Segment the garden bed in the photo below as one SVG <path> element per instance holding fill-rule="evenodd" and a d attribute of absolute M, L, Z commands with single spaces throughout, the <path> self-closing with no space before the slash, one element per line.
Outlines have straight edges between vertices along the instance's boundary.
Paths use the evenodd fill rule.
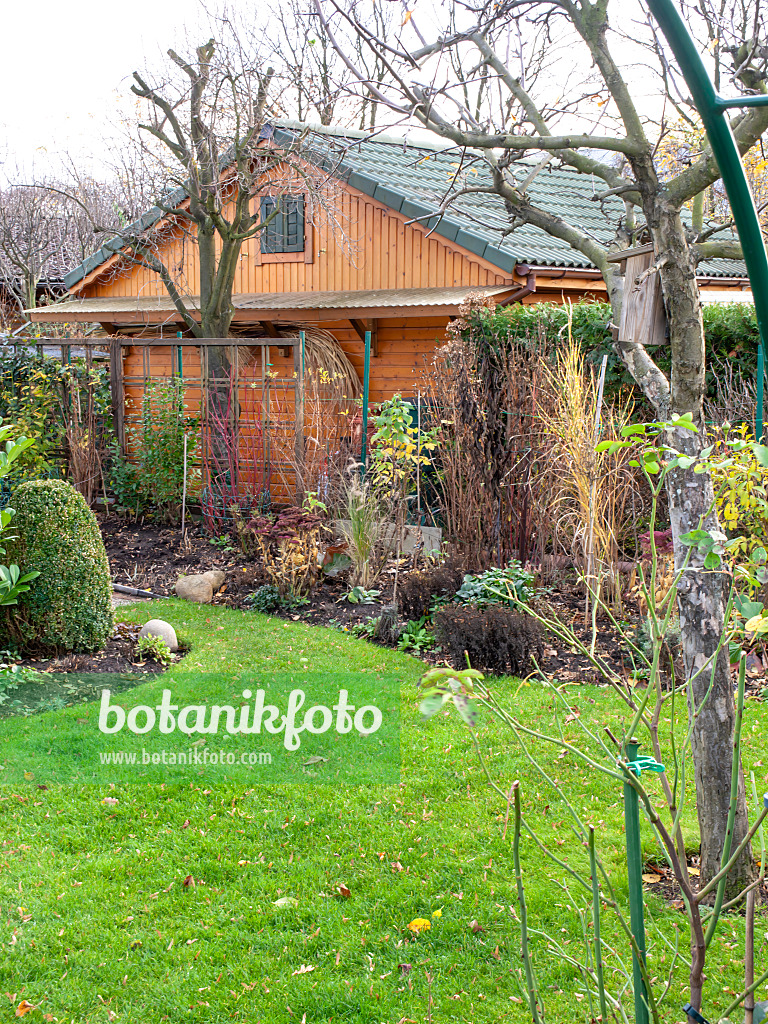
<path fill-rule="evenodd" d="M 141 626 L 133 623 L 117 622 L 113 634 L 102 650 L 92 653 L 66 653 L 51 657 L 27 657 L 18 662 L 19 683 L 7 685 L 0 693 L 0 718 L 27 715 L 45 711 L 58 710 L 77 704 L 98 700 L 103 689 L 108 687 L 113 693 L 132 688 L 165 671 L 167 667 L 153 659 L 139 660 L 134 652 Z M 183 657 L 186 652 L 182 649 L 175 658 Z"/>
<path fill-rule="evenodd" d="M 212 603 L 231 608 L 250 610 L 250 595 L 268 580 L 261 563 L 244 556 L 227 537 L 209 538 L 196 525 L 187 531 L 183 540 L 179 530 L 111 515 L 101 517 L 100 523 L 114 582 L 164 596 L 172 596 L 179 575 L 202 573 L 214 568 L 226 572 L 226 582 Z M 394 558 L 375 585 L 380 594 L 372 604 L 353 604 L 344 599 L 349 586 L 340 576 L 322 578 L 304 604 L 279 609 L 272 614 L 287 620 L 351 630 L 372 620 L 393 598 L 395 569 Z M 560 569 L 555 579 L 543 592 L 544 601 L 563 623 L 569 624 L 587 645 L 591 642 L 591 627 L 583 626 L 584 592 L 575 569 Z M 551 638 L 546 639 L 541 667 L 549 675 L 564 683 L 599 683 L 599 677 L 587 658 Z M 595 651 L 612 669 L 628 677 L 632 667 L 625 663 L 615 627 L 606 616 L 598 616 Z M 131 664 L 112 662 L 111 646 L 94 657 L 93 671 L 131 671 Z M 766 686 L 765 674 L 749 672 L 745 689 L 749 696 L 759 697 Z M 412 653 L 431 665 L 444 662 L 444 654 L 439 647 Z M 623 617 L 631 621 L 640 617 L 634 597 L 627 598 Z M 401 583 L 410 569 L 410 559 L 402 559 L 398 575 Z M 82 672 L 87 666 L 77 664 Z"/>
<path fill-rule="evenodd" d="M 226 584 L 214 598 L 214 604 L 248 610 L 250 594 L 268 580 L 260 563 L 246 558 L 225 538 L 210 538 L 195 528 L 187 531 L 183 540 L 179 530 L 136 521 L 132 523 L 115 515 L 102 517 L 100 525 L 110 562 L 114 582 L 152 592 L 161 596 L 173 596 L 178 575 L 202 573 L 211 569 L 222 569 L 226 574 Z M 367 605 L 352 604 L 344 599 L 349 587 L 339 576 L 325 578 L 314 589 L 306 604 L 278 610 L 274 614 L 289 620 L 350 629 L 374 618 L 393 597 L 394 560 L 374 586 L 380 593 L 376 601 Z M 595 671 L 583 656 L 547 643 L 542 667 L 564 681 L 596 682 Z M 547 596 L 548 603 L 569 623 L 583 614 L 583 599 L 574 571 L 564 570 Z M 621 668 L 621 654 L 612 625 L 607 621 L 598 623 L 597 650 L 614 667 Z M 443 657 L 440 650 L 427 650 L 418 655 L 430 663 L 439 663 Z M 403 559 L 399 572 L 401 581 L 409 568 L 409 560 Z"/>

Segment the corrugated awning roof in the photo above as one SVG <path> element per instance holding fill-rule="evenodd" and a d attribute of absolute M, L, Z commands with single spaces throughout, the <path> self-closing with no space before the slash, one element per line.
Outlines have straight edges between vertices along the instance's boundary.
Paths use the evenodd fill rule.
<path fill-rule="evenodd" d="M 232 295 L 236 321 L 311 321 L 340 319 L 373 317 L 401 312 L 405 315 L 416 315 L 417 310 L 425 310 L 434 315 L 455 313 L 466 297 L 474 292 L 494 296 L 514 291 L 514 286 L 343 291 L 329 292 L 261 293 Z M 34 322 L 106 322 L 118 324 L 175 322 L 181 319 L 169 296 L 101 297 L 82 299 L 24 311 Z M 185 298 L 187 308 L 194 312 L 197 304 L 197 296 Z"/>

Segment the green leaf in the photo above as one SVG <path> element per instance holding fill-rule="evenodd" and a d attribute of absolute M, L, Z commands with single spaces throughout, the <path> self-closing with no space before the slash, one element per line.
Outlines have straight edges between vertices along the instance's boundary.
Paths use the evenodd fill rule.
<path fill-rule="evenodd" d="M 764 608 L 763 603 L 750 600 L 742 595 L 737 595 L 734 602 L 735 607 L 739 614 L 746 619 L 750 619 L 761 614 Z"/>
<path fill-rule="evenodd" d="M 440 710 L 445 702 L 448 698 L 449 694 L 440 694 L 442 695 L 431 696 L 422 701 L 419 709 L 424 720 L 431 718 Z"/>
<path fill-rule="evenodd" d="M 706 554 L 703 565 L 705 569 L 710 570 L 717 568 L 721 563 L 720 555 L 714 551 L 710 551 Z"/>
<path fill-rule="evenodd" d="M 463 695 L 455 694 L 453 697 L 453 701 L 462 719 L 470 728 L 474 728 L 476 724 L 478 716 L 478 708 L 475 702 Z"/>
<path fill-rule="evenodd" d="M 709 531 L 697 529 L 684 534 L 679 537 L 680 542 L 687 546 L 692 546 L 700 544 L 703 541 L 709 541 L 712 539 L 710 535 Z"/>
<path fill-rule="evenodd" d="M 768 468 L 768 446 L 767 446 L 754 442 L 751 445 L 753 452 L 758 463 L 763 468 Z"/>

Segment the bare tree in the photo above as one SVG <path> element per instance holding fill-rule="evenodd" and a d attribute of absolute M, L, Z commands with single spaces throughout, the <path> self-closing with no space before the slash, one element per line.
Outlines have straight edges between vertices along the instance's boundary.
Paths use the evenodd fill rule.
<path fill-rule="evenodd" d="M 504 0 L 500 3 L 454 5 L 462 23 L 424 28 L 413 15 L 404 31 L 390 38 L 379 33 L 354 0 L 314 0 L 325 31 L 360 88 L 404 121 L 421 125 L 457 148 L 459 168 L 441 202 L 445 211 L 471 193 L 492 193 L 504 199 L 511 230 L 526 223 L 566 242 L 602 271 L 615 321 L 619 323 L 625 290 L 618 263 L 608 261 L 612 250 L 651 238 L 666 307 L 672 366 L 668 377 L 642 344 L 624 340 L 617 346 L 626 366 L 661 420 L 687 412 L 701 425 L 705 380 L 705 346 L 696 272 L 698 262 L 711 257 L 739 258 L 741 248 L 725 226 L 687 226 L 681 210 L 720 177 L 711 151 L 706 144 L 687 167 L 669 176 L 660 169 L 657 148 L 671 118 L 696 119 L 693 104 L 655 25 L 641 7 L 614 0 Z M 695 554 L 680 583 L 679 608 L 685 661 L 697 709 L 692 718 L 697 801 L 702 847 L 702 877 L 707 880 L 718 870 L 727 829 L 735 713 L 727 651 L 722 644 L 726 579 L 722 573 L 704 571 L 703 558 Z M 700 0 L 684 7 L 718 82 L 740 92 L 765 92 L 768 80 L 764 17 L 756 0 L 727 5 L 715 0 Z M 606 220 L 605 236 L 596 238 L 562 211 L 531 200 L 529 185 L 550 163 L 589 176 Z M 668 492 L 677 566 L 682 565 L 687 551 L 679 538 L 691 529 L 717 529 L 711 480 L 690 468 L 670 474 Z M 768 110 L 755 107 L 733 116 L 732 127 L 741 152 L 748 153 L 768 127 Z M 376 84 L 336 35 L 343 23 L 387 68 L 386 80 Z M 739 892 L 755 873 L 751 850 L 747 848 L 729 878 L 729 890 Z M 679 450 L 695 456 L 703 442 L 689 431 L 671 429 L 670 438 Z M 734 839 L 741 840 L 749 829 L 743 781 L 740 777 Z"/>
<path fill-rule="evenodd" d="M 101 182 L 78 173 L 74 161 L 67 159 L 60 176 L 40 177 L 17 168 L 3 170 L 10 183 L 0 194 L 0 283 L 6 300 L 12 304 L 16 315 L 25 309 L 35 308 L 41 302 L 52 302 L 64 292 L 63 279 L 68 272 L 140 213 L 144 196 L 136 190 L 136 180 L 117 176 L 108 182 Z"/>
<path fill-rule="evenodd" d="M 273 3 L 265 30 L 272 47 L 270 58 L 274 66 L 276 80 L 281 86 L 279 104 L 281 113 L 302 122 L 317 121 L 321 124 L 370 130 L 375 127 L 380 108 L 370 95 L 355 88 L 357 81 L 341 59 L 337 50 L 323 31 L 313 8 L 300 0 Z M 345 25 L 339 25 L 343 43 L 370 81 L 380 85 L 384 81 L 387 71 L 385 62 L 365 46 L 356 32 L 347 30 Z M 383 36 L 394 30 L 399 12 L 399 6 L 385 0 L 370 0 L 368 15 L 377 33 Z"/>
<path fill-rule="evenodd" d="M 62 197 L 52 194 L 42 182 L 34 185 L 14 184 L 0 192 L 0 281 L 6 300 L 14 306 L 17 313 L 37 305 L 39 295 L 50 297 L 61 293 L 63 275 L 76 261 L 76 214 L 72 204 Z"/>
<path fill-rule="evenodd" d="M 305 216 L 312 217 L 333 204 L 332 175 L 303 158 L 303 137 L 296 133 L 290 143 L 278 145 L 272 125 L 277 112 L 271 94 L 274 83 L 274 70 L 261 62 L 256 41 L 224 16 L 218 18 L 219 41 L 212 39 L 193 49 L 189 57 L 169 49 L 167 67 L 151 72 L 134 72 L 131 90 L 141 102 L 140 119 L 132 130 L 134 162 L 141 165 L 142 188 L 152 194 L 152 205 L 135 221 L 122 225 L 108 244 L 116 256 L 105 272 L 120 275 L 139 264 L 159 276 L 185 328 L 195 337 L 227 338 L 234 313 L 232 294 L 243 243 L 260 235 L 293 202 L 305 205 Z M 178 243 L 196 247 L 199 282 L 187 278 L 187 264 L 178 258 Z M 227 361 L 224 346 L 208 349 L 210 371 L 216 377 Z M 103 228 L 84 201 L 80 206 L 99 232 Z M 259 200 L 264 197 L 279 197 L 266 205 Z"/>

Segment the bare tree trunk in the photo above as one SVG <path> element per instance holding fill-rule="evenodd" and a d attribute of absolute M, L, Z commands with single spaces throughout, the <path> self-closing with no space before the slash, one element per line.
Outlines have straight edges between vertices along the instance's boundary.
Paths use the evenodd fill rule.
<path fill-rule="evenodd" d="M 735 710 L 727 644 L 721 645 L 729 580 L 721 570 L 704 570 L 702 557 L 695 552 L 679 584 L 678 601 L 684 661 L 693 704 L 688 708 L 693 721 L 692 744 L 701 846 L 701 879 L 703 884 L 719 871 L 726 834 L 730 797 Z M 663 206 L 663 199 L 656 204 L 653 227 L 663 291 L 665 295 L 672 353 L 671 413 L 692 412 L 695 421 L 703 428 L 702 401 L 704 390 L 705 347 L 700 303 L 692 254 L 678 212 Z M 682 566 L 689 549 L 680 542 L 680 536 L 695 529 L 719 529 L 710 473 L 695 474 L 692 469 L 672 471 L 666 479 L 676 567 Z M 756 877 L 751 846 L 747 846 L 728 877 L 727 892 L 734 896 Z M 733 845 L 737 845 L 748 832 L 748 815 L 742 770 L 740 766 Z M 697 454 L 706 437 L 677 429 L 670 440 L 676 448 L 688 454 Z"/>

